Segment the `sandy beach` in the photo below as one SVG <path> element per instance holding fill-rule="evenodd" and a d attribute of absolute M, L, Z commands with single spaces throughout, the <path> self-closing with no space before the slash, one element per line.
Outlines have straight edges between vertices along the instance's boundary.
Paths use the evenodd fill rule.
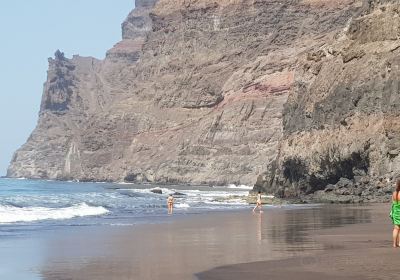
<path fill-rule="evenodd" d="M 369 220 L 365 223 L 356 223 L 337 227 L 308 231 L 308 235 L 315 243 L 319 245 L 319 249 L 310 254 L 307 249 L 298 256 L 281 260 L 254 262 L 214 268 L 214 269 L 198 274 L 200 280 L 205 279 L 278 279 L 282 280 L 289 279 L 307 280 L 320 279 L 354 279 L 397 279 L 399 271 L 398 264 L 399 249 L 391 248 L 391 226 L 388 214 L 388 205 L 384 204 L 369 206 L 363 206 L 356 208 L 363 212 Z"/>
<path fill-rule="evenodd" d="M 291 209 L 283 207 L 266 209 L 263 214 L 254 214 L 249 211 L 238 211 L 171 217 L 166 222 L 147 225 L 79 228 L 60 232 L 56 230 L 46 233 L 47 237 L 33 252 L 42 261 L 33 269 L 40 279 L 176 279 L 292 279 L 321 279 L 392 279 L 396 271 L 396 257 L 400 251 L 391 247 L 391 227 L 387 212 L 388 205 L 369 206 L 352 206 L 330 205 L 312 208 L 304 208 L 297 206 Z"/>
<path fill-rule="evenodd" d="M 298 206 L 265 208 L 263 214 L 253 214 L 250 207 L 246 210 L 214 212 L 197 214 L 179 215 L 155 218 L 152 224 L 121 225 L 117 223 L 110 225 L 54 227 L 35 233 L 13 237 L 3 237 L 0 241 L 0 258 L 3 264 L 0 268 L 0 279 L 48 280 L 71 279 L 83 280 L 96 279 L 102 280 L 119 279 L 174 279 L 178 280 L 197 279 L 294 279 L 370 279 L 396 279 L 398 271 L 397 265 L 400 249 L 391 248 L 391 225 L 388 215 L 389 204 L 377 204 L 372 206 L 342 205 L 328 205 L 309 207 Z"/>

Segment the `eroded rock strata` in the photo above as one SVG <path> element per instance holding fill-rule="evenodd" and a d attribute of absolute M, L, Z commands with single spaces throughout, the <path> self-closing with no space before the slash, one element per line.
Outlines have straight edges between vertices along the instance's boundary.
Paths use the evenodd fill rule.
<path fill-rule="evenodd" d="M 387 151 L 376 147 L 390 142 L 387 137 L 396 139 L 395 108 L 389 105 L 383 109 L 380 100 L 396 98 L 389 94 L 396 86 L 396 39 L 390 38 L 396 31 L 384 33 L 385 26 L 377 22 L 372 36 L 362 20 L 374 22 L 376 16 L 385 22 L 385 15 L 389 13 L 373 6 L 376 2 L 357 0 L 219 0 L 136 0 L 136 6 L 122 25 L 122 40 L 109 50 L 104 60 L 75 56 L 68 60 L 60 51 L 49 62 L 48 78 L 45 84 L 38 124 L 26 144 L 15 153 L 7 175 L 13 177 L 117 181 L 254 184 L 260 174 L 257 187 L 284 196 L 322 189 L 340 177 L 364 176 L 372 173 L 381 174 L 388 165 L 396 166 L 396 147 L 389 149 L 391 157 L 378 164 Z M 326 155 L 325 150 L 334 157 L 326 157 L 326 169 L 337 165 L 336 159 L 346 159 L 354 154 L 357 167 L 349 176 L 340 174 L 331 180 L 331 171 L 320 171 L 322 167 L 318 158 Z M 322 183 L 309 185 L 312 174 Z M 382 127 L 387 127 L 392 134 L 381 133 Z M 383 98 L 382 88 L 389 93 Z M 390 67 L 381 57 L 391 61 Z M 285 166 L 291 166 L 289 174 Z"/>
<path fill-rule="evenodd" d="M 286 198 L 300 197 L 307 195 L 317 200 L 347 202 L 372 201 L 385 201 L 390 199 L 395 181 L 400 173 L 400 37 L 400 4 L 396 1 L 365 1 L 365 10 L 358 16 L 353 18 L 346 29 L 324 45 L 317 46 L 300 57 L 297 65 L 293 90 L 284 106 L 283 121 L 283 137 L 279 145 L 279 155 L 264 175 L 260 176 L 256 187 Z"/>

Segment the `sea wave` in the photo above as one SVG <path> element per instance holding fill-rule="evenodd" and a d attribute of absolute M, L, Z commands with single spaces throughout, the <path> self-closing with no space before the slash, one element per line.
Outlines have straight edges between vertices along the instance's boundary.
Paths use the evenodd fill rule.
<path fill-rule="evenodd" d="M 190 208 L 190 205 L 186 203 L 179 203 L 174 206 L 177 208 Z"/>
<path fill-rule="evenodd" d="M 20 222 L 30 222 L 44 220 L 62 220 L 69 219 L 77 217 L 92 216 L 96 216 L 105 214 L 109 212 L 107 209 L 101 206 L 90 206 L 85 203 L 79 204 L 68 207 L 62 208 L 31 207 L 0 206 L 0 224 L 6 224 Z"/>
<path fill-rule="evenodd" d="M 146 189 L 128 189 L 120 190 L 120 193 L 127 196 L 137 198 L 143 195 L 151 195 L 152 198 L 157 200 L 156 204 L 159 204 L 161 200 L 164 200 L 167 194 L 177 192 L 182 195 L 175 196 L 176 203 L 174 207 L 183 209 L 188 208 L 207 207 L 207 205 L 234 206 L 247 205 L 246 199 L 249 194 L 249 190 L 241 189 L 230 190 L 226 188 L 217 190 L 216 189 L 204 190 L 173 189 L 156 187 L 158 188 Z M 158 190 L 162 192 L 163 195 L 152 193 L 154 190 Z"/>
<path fill-rule="evenodd" d="M 248 205 L 248 203 L 243 199 L 230 199 L 228 200 L 221 200 L 223 201 L 214 200 L 204 201 L 205 204 L 216 205 L 232 205 L 230 206 L 237 205 Z"/>
<path fill-rule="evenodd" d="M 251 186 L 243 185 L 239 185 L 231 184 L 226 187 L 229 189 L 234 189 L 247 190 L 251 190 L 254 188 Z"/>
<path fill-rule="evenodd" d="M 114 184 L 123 185 L 134 185 L 134 183 L 126 182 L 118 182 Z M 95 182 L 98 183 L 104 183 L 102 182 Z"/>

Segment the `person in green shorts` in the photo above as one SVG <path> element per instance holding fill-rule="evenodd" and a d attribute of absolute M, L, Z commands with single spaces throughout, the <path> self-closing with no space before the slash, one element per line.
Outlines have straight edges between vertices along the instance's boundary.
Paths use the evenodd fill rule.
<path fill-rule="evenodd" d="M 400 242 L 399 238 L 400 230 L 400 200 L 399 202 L 400 196 L 400 179 L 398 179 L 396 183 L 396 189 L 392 196 L 392 203 L 390 215 L 391 218 L 394 226 L 393 233 L 393 247 L 398 247 L 400 246 L 399 242 Z"/>

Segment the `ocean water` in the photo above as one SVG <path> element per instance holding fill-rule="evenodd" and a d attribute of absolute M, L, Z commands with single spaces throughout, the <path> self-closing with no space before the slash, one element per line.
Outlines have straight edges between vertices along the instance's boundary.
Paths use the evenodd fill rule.
<path fill-rule="evenodd" d="M 180 193 L 175 196 L 175 206 L 174 215 L 181 215 L 196 214 L 208 211 L 219 211 L 244 208 L 249 207 L 245 200 L 251 187 L 230 185 L 225 187 L 164 186 L 100 183 L 84 183 L 34 180 L 0 179 L 0 236 L 13 235 L 26 231 L 37 230 L 50 227 L 59 226 L 112 225 L 132 225 L 138 223 L 152 223 L 163 220 L 167 214 L 166 200 L 169 193 Z M 162 190 L 162 194 L 152 193 L 154 189 Z"/>

